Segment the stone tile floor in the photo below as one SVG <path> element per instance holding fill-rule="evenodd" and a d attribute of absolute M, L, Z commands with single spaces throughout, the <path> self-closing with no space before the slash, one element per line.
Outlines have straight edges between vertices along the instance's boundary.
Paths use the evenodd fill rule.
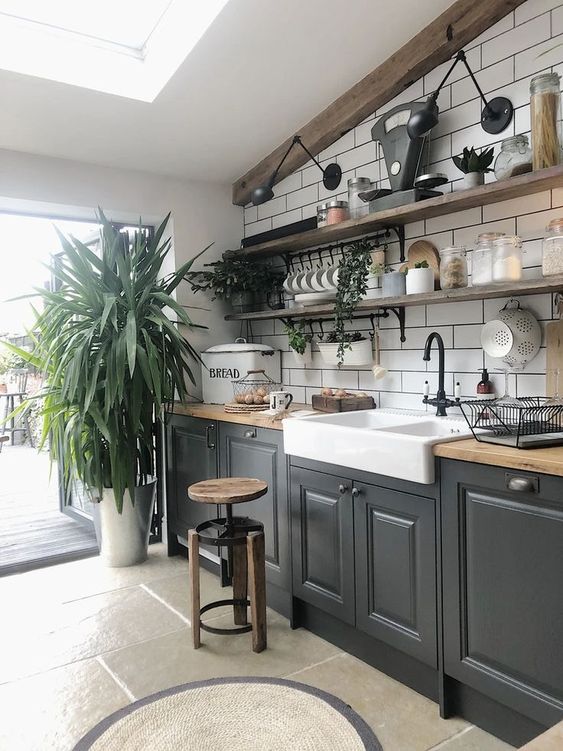
<path fill-rule="evenodd" d="M 168 559 L 163 545 L 151 546 L 148 562 L 130 569 L 105 569 L 96 557 L 0 579 L 0 716 L 0 751 L 70 751 L 77 740 L 98 721 L 126 704 L 161 689 L 192 680 L 218 676 L 242 675 L 287 676 L 333 693 L 351 705 L 372 727 L 386 751 L 508 751 L 511 747 L 460 719 L 441 720 L 437 705 L 302 628 L 292 631 L 284 618 L 269 610 L 269 648 L 259 656 L 250 651 L 250 635 L 232 637 L 203 634 L 203 648 L 193 651 L 189 638 L 187 562 L 180 558 Z M 203 601 L 215 600 L 220 590 L 217 578 L 202 570 Z M 214 619 L 218 623 L 229 618 L 218 610 Z"/>

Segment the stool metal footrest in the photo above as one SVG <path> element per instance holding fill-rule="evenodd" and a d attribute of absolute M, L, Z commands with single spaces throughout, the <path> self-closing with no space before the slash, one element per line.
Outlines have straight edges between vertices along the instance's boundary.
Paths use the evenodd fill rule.
<path fill-rule="evenodd" d="M 196 531 L 200 541 L 205 544 L 217 546 L 230 546 L 246 544 L 246 535 L 250 532 L 259 532 L 263 531 L 263 523 L 246 517 L 222 517 L 224 518 L 213 519 L 203 522 L 196 527 Z"/>
<path fill-rule="evenodd" d="M 250 601 L 246 599 L 224 599 L 207 604 L 200 609 L 200 628 L 207 632 L 220 635 L 239 634 L 250 632 L 252 629 L 252 624 L 249 624 L 233 628 L 222 628 L 210 626 L 201 621 L 201 615 L 217 607 L 233 605 L 250 606 Z"/>

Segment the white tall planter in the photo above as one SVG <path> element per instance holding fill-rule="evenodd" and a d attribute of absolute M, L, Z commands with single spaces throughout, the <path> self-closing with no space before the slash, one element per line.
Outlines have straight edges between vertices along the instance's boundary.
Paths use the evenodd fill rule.
<path fill-rule="evenodd" d="M 360 340 L 362 341 L 352 342 L 350 348 L 344 351 L 343 366 L 350 367 L 354 367 L 371 364 L 373 357 L 371 340 Z M 338 343 L 319 343 L 318 345 L 322 360 L 327 364 L 338 365 Z"/>
<path fill-rule="evenodd" d="M 434 270 L 431 268 L 410 268 L 406 276 L 406 294 L 415 294 L 428 293 L 434 291 L 434 281 L 435 283 Z"/>
<path fill-rule="evenodd" d="M 304 353 L 300 354 L 294 350 L 291 350 L 294 360 L 295 364 L 299 367 L 307 367 L 311 365 L 312 361 L 312 357 L 311 344 L 307 344 Z"/>
<path fill-rule="evenodd" d="M 105 489 L 100 503 L 94 504 L 94 523 L 102 560 L 107 567 L 125 567 L 141 563 L 147 559 L 151 523 L 154 507 L 156 488 L 156 479 L 135 488 L 135 502 L 133 506 L 128 490 L 124 494 L 122 514 L 118 514 L 113 489 Z"/>

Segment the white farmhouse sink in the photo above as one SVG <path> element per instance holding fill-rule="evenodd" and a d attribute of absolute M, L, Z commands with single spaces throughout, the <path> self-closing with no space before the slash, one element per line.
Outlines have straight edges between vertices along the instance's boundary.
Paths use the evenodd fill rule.
<path fill-rule="evenodd" d="M 433 444 L 470 437 L 472 433 L 462 417 L 438 417 L 426 412 L 391 410 L 368 410 L 363 411 L 284 419 L 283 424 L 285 454 L 430 485 L 435 479 Z"/>

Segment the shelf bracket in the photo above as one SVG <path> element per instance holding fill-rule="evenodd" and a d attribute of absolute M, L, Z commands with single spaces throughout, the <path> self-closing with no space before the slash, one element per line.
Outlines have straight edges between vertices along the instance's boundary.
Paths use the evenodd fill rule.
<path fill-rule="evenodd" d="M 389 308 L 385 308 L 386 311 L 390 311 L 394 313 L 398 319 L 400 330 L 400 340 L 403 344 L 406 340 L 405 329 L 405 307 L 391 307 Z"/>
<path fill-rule="evenodd" d="M 404 225 L 388 225 L 388 228 L 393 230 L 396 234 L 398 238 L 400 249 L 400 261 L 401 263 L 405 262 L 406 258 L 405 253 L 405 229 Z"/>

